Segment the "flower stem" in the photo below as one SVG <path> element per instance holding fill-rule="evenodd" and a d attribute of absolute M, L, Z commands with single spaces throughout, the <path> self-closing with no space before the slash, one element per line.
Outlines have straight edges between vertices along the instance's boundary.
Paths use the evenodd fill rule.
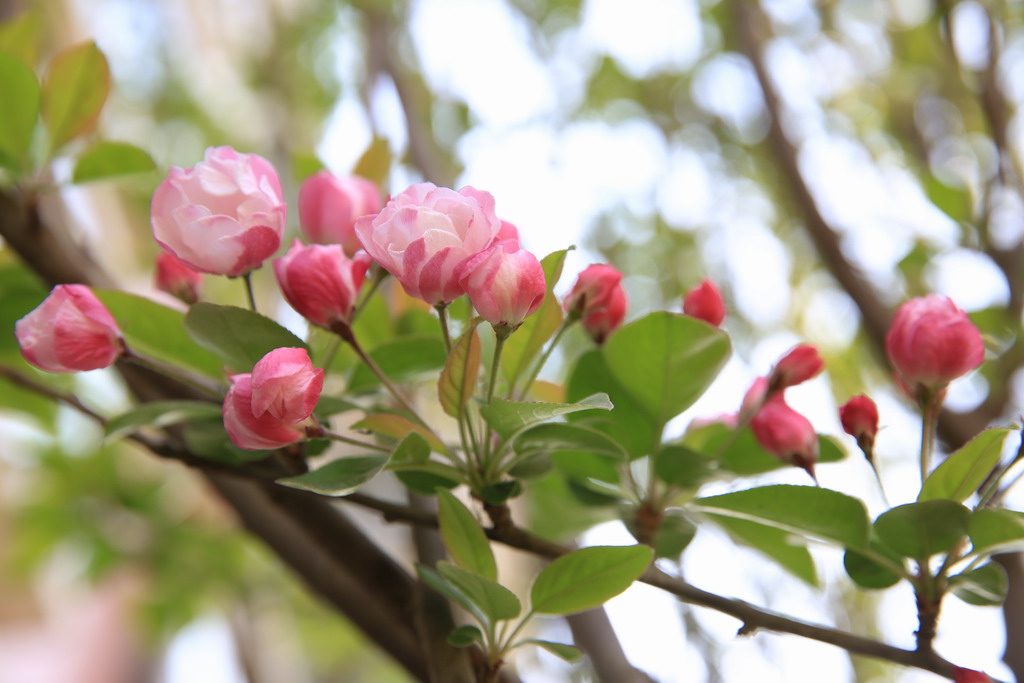
<path fill-rule="evenodd" d="M 927 477 L 930 469 L 931 456 L 934 448 L 938 413 L 942 403 L 942 392 L 929 392 L 921 399 L 922 413 L 922 430 L 920 460 L 920 475 L 922 487 Z"/>
<path fill-rule="evenodd" d="M 251 270 L 242 275 L 243 280 L 245 285 L 245 289 L 250 309 L 254 312 L 258 312 L 256 306 L 254 294 L 251 277 Z"/>
<path fill-rule="evenodd" d="M 552 340 L 534 367 L 520 393 L 519 398 L 521 400 L 525 398 L 542 369 L 552 354 L 565 332 L 578 318 L 570 316 L 565 318 Z M 508 395 L 510 398 L 513 392 L 515 382 L 514 380 L 510 383 Z"/>
<path fill-rule="evenodd" d="M 164 363 L 141 355 L 124 345 L 123 358 L 127 361 L 170 378 L 197 390 L 219 402 L 223 399 L 224 393 L 220 386 L 202 377 L 193 374 L 181 368 Z"/>
<path fill-rule="evenodd" d="M 351 315 L 349 324 L 353 324 L 358 316 L 364 309 L 372 297 L 380 287 L 383 282 L 387 277 L 389 272 L 378 266 L 373 267 L 377 269 L 366 292 L 354 309 Z"/>
<path fill-rule="evenodd" d="M 494 392 L 497 382 L 497 376 L 503 349 L 507 335 L 498 334 L 496 338 L 490 374 L 487 388 L 485 404 L 490 404 L 493 398 Z"/>
<path fill-rule="evenodd" d="M 448 304 L 443 303 L 434 306 L 438 313 L 443 338 L 447 354 L 450 354 L 452 349 L 452 344 L 448 322 L 447 309 Z"/>
<path fill-rule="evenodd" d="M 355 439 L 322 429 L 316 436 L 320 438 L 325 438 L 372 450 L 390 453 L 392 449 L 380 445 Z"/>
<path fill-rule="evenodd" d="M 323 354 L 318 366 L 326 370 L 329 368 L 334 359 L 341 344 L 341 339 L 336 336 L 331 338 L 329 345 Z"/>

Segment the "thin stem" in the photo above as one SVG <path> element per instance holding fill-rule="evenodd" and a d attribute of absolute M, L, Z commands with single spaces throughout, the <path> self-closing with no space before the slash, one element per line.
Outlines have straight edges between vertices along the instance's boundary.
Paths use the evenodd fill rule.
<path fill-rule="evenodd" d="M 144 356 L 125 345 L 122 358 L 127 361 L 180 382 L 209 396 L 219 402 L 223 400 L 224 393 L 218 385 L 204 378 L 191 373 L 181 368 Z"/>
<path fill-rule="evenodd" d="M 92 410 L 83 404 L 78 397 L 71 393 L 60 392 L 21 373 L 7 365 L 0 365 L 0 375 L 12 383 L 40 395 L 55 401 L 63 403 L 75 409 L 100 424 L 105 426 L 107 421 L 105 417 Z"/>
<path fill-rule="evenodd" d="M 376 444 L 355 439 L 338 434 L 322 428 L 319 432 L 310 435 L 316 437 L 325 438 L 376 451 L 390 453 L 391 449 L 387 447 Z"/>
<path fill-rule="evenodd" d="M 869 460 L 868 462 L 875 476 L 878 485 L 879 491 L 887 508 L 891 507 L 884 486 L 882 479 L 875 463 L 873 460 Z"/>
<path fill-rule="evenodd" d="M 447 310 L 448 304 L 443 303 L 435 306 L 435 309 L 438 314 L 443 338 L 446 350 L 446 352 L 450 354 L 452 349 L 452 342 L 449 328 Z"/>
<path fill-rule="evenodd" d="M 535 365 L 520 393 L 519 398 L 521 400 L 526 397 L 541 371 L 544 366 L 549 359 L 565 332 L 578 318 L 574 316 L 567 316 L 544 352 Z M 509 387 L 508 396 L 511 397 L 514 390 L 515 381 L 513 379 Z"/>
<path fill-rule="evenodd" d="M 1024 427 L 1022 427 L 1022 437 L 1016 453 L 1012 459 L 1000 470 L 996 476 L 991 477 L 986 487 L 979 495 L 979 501 L 978 508 L 987 507 L 996 502 L 998 497 L 999 485 L 1013 467 L 1024 458 Z"/>
<path fill-rule="evenodd" d="M 497 382 L 497 378 L 502 352 L 507 336 L 502 334 L 497 334 L 488 384 L 486 394 L 485 404 L 490 404 L 493 398 L 494 392 Z"/>
<path fill-rule="evenodd" d="M 920 460 L 920 478 L 923 486 L 930 470 L 930 464 L 932 453 L 934 449 L 938 414 L 942 401 L 942 393 L 929 391 L 921 401 L 922 411 L 922 430 Z"/>
<path fill-rule="evenodd" d="M 329 345 L 323 354 L 318 364 L 319 367 L 325 369 L 329 369 L 340 347 L 342 341 L 339 337 L 335 336 L 330 339 Z"/>
<path fill-rule="evenodd" d="M 245 285 L 245 289 L 250 309 L 254 312 L 258 312 L 257 310 L 251 278 L 251 271 L 241 275 Z"/>
<path fill-rule="evenodd" d="M 362 298 L 354 309 L 350 317 L 350 324 L 353 324 L 359 315 L 364 309 L 372 297 L 377 291 L 383 282 L 387 277 L 389 273 L 385 270 L 374 264 L 375 273 L 371 281 L 370 287 L 366 291 Z"/>

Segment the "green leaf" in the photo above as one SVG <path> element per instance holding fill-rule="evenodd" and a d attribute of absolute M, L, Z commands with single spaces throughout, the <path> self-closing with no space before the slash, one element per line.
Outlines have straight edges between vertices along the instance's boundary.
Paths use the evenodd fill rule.
<path fill-rule="evenodd" d="M 712 383 L 727 360 L 731 349 L 729 338 L 723 331 L 691 317 L 667 312 L 655 312 L 620 329 L 608 339 L 603 349 L 604 356 L 613 375 L 659 428 L 692 405 Z"/>
<path fill-rule="evenodd" d="M 859 586 L 870 589 L 886 589 L 896 584 L 904 577 L 901 573 L 869 556 L 854 550 L 847 550 L 844 556 L 844 567 L 852 580 Z M 897 567 L 902 567 L 903 559 L 872 537 L 870 544 L 871 550 L 889 560 Z"/>
<path fill-rule="evenodd" d="M 654 471 L 656 476 L 666 483 L 682 487 L 686 489 L 695 489 L 703 481 L 710 476 L 711 472 L 708 461 L 704 456 L 685 446 L 676 444 L 666 444 L 654 456 Z"/>
<path fill-rule="evenodd" d="M 465 482 L 465 478 L 461 475 L 457 478 L 453 478 L 436 473 L 427 469 L 402 469 L 395 472 L 396 476 L 406 488 L 413 492 L 428 496 L 434 494 L 438 488 L 451 489 Z"/>
<path fill-rule="evenodd" d="M 432 372 L 445 365 L 446 355 L 443 342 L 439 337 L 427 335 L 415 335 L 387 341 L 368 353 L 391 380 L 397 382 L 414 379 L 422 374 Z M 347 391 L 356 393 L 371 390 L 379 386 L 379 378 L 364 364 L 360 363 L 355 369 L 348 383 Z"/>
<path fill-rule="evenodd" d="M 543 348 L 545 343 L 553 336 L 562 323 L 563 317 L 562 307 L 551 290 L 560 278 L 565 258 L 569 249 L 552 252 L 541 261 L 546 283 L 545 297 L 541 305 L 535 313 L 527 318 L 519 328 L 506 341 L 502 352 L 501 367 L 506 378 L 513 383 L 528 370 Z"/>
<path fill-rule="evenodd" d="M 21 60 L 7 53 L 0 52 L 0 97 L 5 103 L 0 109 L 0 158 L 10 158 L 14 170 L 21 170 L 25 157 L 30 145 L 38 116 L 40 96 L 39 86 L 32 69 Z"/>
<path fill-rule="evenodd" d="M 530 467 L 536 468 L 535 474 L 543 474 L 554 460 L 564 472 L 576 477 L 592 477 L 613 482 L 619 481 L 618 468 L 629 457 L 622 446 L 603 433 L 583 426 L 565 423 L 548 423 L 535 426 L 521 433 L 515 440 L 514 447 L 516 455 L 506 467 L 516 476 L 532 476 Z"/>
<path fill-rule="evenodd" d="M 34 9 L 25 9 L 16 16 L 0 23 L 0 51 L 18 58 L 31 69 L 36 66 L 38 58 L 39 37 L 41 32 L 42 17 L 38 7 Z M 11 102 L 14 100 L 5 100 Z"/>
<path fill-rule="evenodd" d="M 399 480 L 411 490 L 424 495 L 435 495 L 437 487 L 452 488 L 464 482 L 464 477 L 460 471 L 449 465 L 429 460 L 430 448 L 425 439 L 416 433 L 410 433 L 396 446 L 385 468 L 395 471 Z"/>
<path fill-rule="evenodd" d="M 388 140 L 383 137 L 374 137 L 369 145 L 355 165 L 352 173 L 372 181 L 381 189 L 386 187 L 390 171 L 392 156 Z"/>
<path fill-rule="evenodd" d="M 75 137 L 94 126 L 110 89 L 110 73 L 106 58 L 93 42 L 89 41 L 69 48 L 57 54 L 50 60 L 44 81 L 42 95 L 42 116 L 50 135 L 51 149 L 56 150 Z"/>
<path fill-rule="evenodd" d="M 973 570 L 950 577 L 950 584 L 955 595 L 968 604 L 979 606 L 992 606 L 1001 605 L 1006 598 L 1009 583 L 1006 571 L 1001 565 L 993 562 L 980 566 Z"/>
<path fill-rule="evenodd" d="M 777 528 L 738 518 L 709 515 L 709 519 L 724 529 L 738 543 L 746 545 L 760 552 L 778 564 L 784 569 L 811 586 L 818 586 L 818 581 L 814 561 L 806 547 L 790 533 Z"/>
<path fill-rule="evenodd" d="M 480 319 L 475 319 L 457 341 L 448 357 L 438 383 L 438 393 L 441 405 L 446 414 L 459 419 L 465 405 L 475 394 L 481 359 L 481 344 L 476 329 Z"/>
<path fill-rule="evenodd" d="M 750 476 L 776 470 L 790 466 L 775 457 L 762 448 L 749 428 L 743 429 L 738 436 L 734 434 L 735 430 L 721 423 L 712 423 L 688 431 L 683 438 L 683 444 L 704 454 L 710 461 L 717 457 L 720 467 L 742 476 Z M 835 439 L 825 435 L 819 435 L 819 453 L 818 462 L 824 463 L 840 461 L 846 457 L 846 452 L 837 443 Z"/>
<path fill-rule="evenodd" d="M 898 506 L 879 516 L 875 523 L 875 530 L 879 540 L 892 550 L 904 557 L 924 560 L 936 554 L 951 551 L 967 533 L 967 524 L 970 513 L 964 506 L 949 500 L 937 499 Z"/>
<path fill-rule="evenodd" d="M 585 410 L 611 410 L 613 407 L 606 394 L 594 394 L 574 403 L 513 402 L 498 398 L 493 398 L 491 403 L 480 408 L 480 412 L 489 425 L 505 440 L 510 439 L 526 428 L 549 420 L 555 417 Z"/>
<path fill-rule="evenodd" d="M 199 345 L 217 355 L 235 371 L 247 372 L 270 351 L 279 348 L 308 348 L 302 340 L 274 321 L 258 313 L 238 307 L 199 302 L 193 305 L 185 316 L 184 322 L 186 332 Z"/>
<path fill-rule="evenodd" d="M 523 489 L 519 481 L 513 479 L 485 485 L 479 489 L 479 496 L 484 502 L 496 505 L 501 505 L 509 500 L 522 494 Z"/>
<path fill-rule="evenodd" d="M 975 553 L 980 553 L 990 554 L 1024 549 L 1024 515 L 1014 511 L 995 509 L 979 509 L 974 512 L 969 519 L 967 528 Z"/>
<path fill-rule="evenodd" d="M 352 493 L 378 473 L 387 461 L 387 456 L 379 455 L 345 457 L 331 462 L 315 470 L 296 476 L 278 479 L 277 483 L 292 488 L 308 491 L 326 496 L 341 497 Z"/>
<path fill-rule="evenodd" d="M 543 569 L 536 578 L 531 589 L 531 607 L 533 612 L 544 614 L 572 614 L 596 607 L 626 590 L 633 582 L 643 574 L 653 559 L 653 550 L 647 546 L 636 545 L 632 546 L 597 546 L 577 550 L 556 559 Z"/>
<path fill-rule="evenodd" d="M 362 407 L 352 402 L 342 398 L 322 394 L 313 413 L 322 419 L 336 414 L 358 410 L 362 410 Z"/>
<path fill-rule="evenodd" d="M 437 566 L 439 574 L 458 589 L 492 621 L 511 619 L 519 615 L 521 611 L 521 602 L 510 590 L 490 579 L 446 562 L 439 562 Z"/>
<path fill-rule="evenodd" d="M 110 419 L 105 426 L 105 437 L 108 442 L 118 439 L 144 426 L 162 427 L 198 419 L 215 419 L 221 417 L 222 407 L 218 404 L 200 401 L 176 400 L 168 400 L 142 404 L 127 412 Z"/>
<path fill-rule="evenodd" d="M 421 564 L 416 564 L 416 570 L 421 580 L 431 588 L 459 605 L 475 616 L 480 623 L 487 624 L 490 620 L 474 602 L 459 588 L 454 585 L 435 571 Z"/>
<path fill-rule="evenodd" d="M 582 424 L 607 434 L 625 447 L 632 458 L 637 458 L 654 451 L 661 438 L 661 429 L 641 408 L 612 375 L 600 350 L 594 349 L 583 354 L 578 360 L 570 375 L 566 389 L 567 400 L 572 402 L 598 392 L 606 392 L 615 408 L 611 412 L 598 414 L 591 413 L 571 416 L 567 418 L 571 423 Z"/>
<path fill-rule="evenodd" d="M 186 332 L 183 313 L 141 297 L 114 290 L 94 290 L 95 294 L 110 311 L 121 329 L 130 348 L 150 358 L 181 366 L 219 380 L 223 380 L 223 363 L 219 358 L 194 342 Z"/>
<path fill-rule="evenodd" d="M 696 534 L 696 527 L 686 518 L 680 515 L 670 513 L 664 517 L 656 533 L 654 542 L 655 556 L 659 558 L 667 558 L 676 559 L 690 543 Z"/>
<path fill-rule="evenodd" d="M 497 580 L 497 566 L 488 539 L 477 520 L 464 504 L 448 491 L 442 489 L 437 491 L 438 505 L 438 516 L 441 535 L 449 555 L 456 565 L 492 580 Z"/>
<path fill-rule="evenodd" d="M 396 445 L 387 467 L 390 469 L 407 465 L 419 465 L 425 463 L 429 460 L 430 452 L 429 444 L 422 436 L 415 432 L 410 432 Z"/>
<path fill-rule="evenodd" d="M 413 422 L 405 417 L 389 413 L 376 413 L 368 416 L 352 425 L 352 429 L 365 429 L 377 434 L 397 439 L 401 439 L 412 433 L 419 435 L 425 442 L 427 454 L 431 450 L 440 453 L 447 453 L 448 449 L 438 438 L 435 434 L 421 424 Z"/>
<path fill-rule="evenodd" d="M 952 454 L 927 477 L 917 500 L 946 499 L 962 502 L 978 489 L 986 478 L 999 463 L 1003 444 L 1008 434 L 1013 430 L 1009 428 L 994 428 L 983 431 L 962 447 Z"/>
<path fill-rule="evenodd" d="M 458 648 L 464 648 L 479 642 L 483 642 L 483 635 L 478 627 L 471 625 L 462 625 L 453 629 L 448 636 L 447 641 L 449 645 Z"/>
<path fill-rule="evenodd" d="M 583 651 L 576 646 L 537 639 L 528 639 L 515 644 L 518 645 L 533 644 L 568 662 L 577 662 L 583 655 Z"/>
<path fill-rule="evenodd" d="M 827 489 L 809 486 L 777 485 L 755 488 L 696 500 L 695 504 L 705 511 L 736 517 L 765 524 L 806 536 L 817 538 L 855 549 L 866 546 L 869 536 L 869 523 L 864 505 L 861 501 L 841 493 Z"/>
<path fill-rule="evenodd" d="M 84 153 L 79 159 L 75 167 L 72 178 L 74 183 L 82 183 L 111 178 L 116 176 L 153 171 L 156 167 L 155 162 L 147 152 L 132 144 L 120 142 L 100 142 Z"/>

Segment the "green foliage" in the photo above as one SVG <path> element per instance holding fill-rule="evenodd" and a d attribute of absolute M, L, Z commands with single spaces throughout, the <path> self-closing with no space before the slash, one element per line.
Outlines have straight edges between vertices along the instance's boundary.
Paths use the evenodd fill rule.
<path fill-rule="evenodd" d="M 308 491 L 326 496 L 341 497 L 351 494 L 377 474 L 384 466 L 388 458 L 384 455 L 347 456 L 331 462 L 315 470 L 298 475 L 277 480 L 278 483 L 288 487 Z"/>
<path fill-rule="evenodd" d="M 515 402 L 496 398 L 488 405 L 481 407 L 480 412 L 491 428 L 507 442 L 528 428 L 556 417 L 577 412 L 598 409 L 611 411 L 613 407 L 606 394 L 594 394 L 574 403 Z"/>
<path fill-rule="evenodd" d="M 584 652 L 575 646 L 538 639 L 526 639 L 519 644 L 530 644 L 538 646 L 551 653 L 568 662 L 575 662 L 582 658 Z"/>
<path fill-rule="evenodd" d="M 274 321 L 258 313 L 238 307 L 199 302 L 190 308 L 184 319 L 184 328 L 193 341 L 216 355 L 235 372 L 247 372 L 270 351 L 279 348 L 302 348 L 308 351 L 308 347 L 302 340 Z"/>
<path fill-rule="evenodd" d="M 106 58 L 92 41 L 69 48 L 56 55 L 50 60 L 43 83 L 42 96 L 42 117 L 49 133 L 51 149 L 57 150 L 69 141 L 94 126 L 103 107 L 110 89 L 110 73 Z"/>
<path fill-rule="evenodd" d="M 648 546 L 598 546 L 581 549 L 558 558 L 542 570 L 535 580 L 530 593 L 531 609 L 534 613 L 549 614 L 571 614 L 593 608 L 624 591 L 647 569 L 653 558 L 653 552 Z"/>
<path fill-rule="evenodd" d="M 415 335 L 396 339 L 381 344 L 369 352 L 370 356 L 392 381 L 412 381 L 428 373 L 443 367 L 446 361 L 446 354 L 443 343 L 438 337 L 427 335 Z M 376 375 L 364 364 L 360 364 L 355 369 L 348 383 L 347 391 L 357 393 L 372 390 L 378 387 L 380 383 Z"/>
<path fill-rule="evenodd" d="M 438 383 L 438 394 L 442 408 L 450 416 L 458 418 L 462 412 L 466 404 L 475 394 L 481 359 L 481 344 L 476 328 L 480 321 L 478 319 L 471 322 L 470 326 L 455 343 L 442 371 Z"/>
<path fill-rule="evenodd" d="M 79 158 L 73 173 L 73 183 L 83 183 L 108 179 L 123 175 L 147 172 L 156 169 L 156 163 L 147 152 L 129 143 L 117 142 L 100 142 L 89 149 Z"/>
<path fill-rule="evenodd" d="M 903 557 L 924 560 L 936 554 L 951 551 L 967 534 L 967 524 L 970 513 L 964 506 L 949 500 L 937 499 L 898 506 L 881 515 L 875 522 L 875 531 L 879 540 L 890 549 Z"/>
<path fill-rule="evenodd" d="M 844 556 L 844 567 L 852 580 L 859 586 L 870 589 L 882 589 L 890 587 L 898 583 L 904 574 L 900 571 L 903 567 L 903 560 L 894 552 L 883 545 L 876 539 L 872 537 L 869 546 L 872 555 L 868 555 L 854 550 L 847 550 Z"/>
<path fill-rule="evenodd" d="M 22 60 L 10 54 L 0 51 L 0 95 L 6 103 L 0 109 L 0 165 L 11 169 L 16 172 L 22 169 L 30 146 L 38 116 L 40 99 L 40 89 L 34 73 Z"/>
<path fill-rule="evenodd" d="M 918 500 L 947 499 L 962 502 L 978 489 L 999 462 L 1004 441 L 1013 430 L 1012 428 L 994 428 L 983 431 L 941 463 L 928 477 L 925 481 Z"/>
<path fill-rule="evenodd" d="M 1001 565 L 994 563 L 989 563 L 969 571 L 949 577 L 954 595 L 969 604 L 980 606 L 990 606 L 1003 604 L 1008 590 L 1008 579 L 1006 571 Z"/>
<path fill-rule="evenodd" d="M 990 509 L 979 509 L 973 513 L 968 521 L 967 530 L 975 553 L 982 553 L 989 554 L 1024 549 L 1024 514 L 1008 510 Z"/>
<path fill-rule="evenodd" d="M 221 405 L 209 402 L 182 400 L 168 400 L 141 404 L 127 412 L 110 419 L 105 426 L 105 434 L 108 441 L 116 440 L 136 431 L 142 426 L 162 427 L 204 418 L 216 419 L 221 417 Z"/>
<path fill-rule="evenodd" d="M 438 503 L 438 516 L 441 535 L 449 555 L 458 566 L 492 580 L 497 580 L 497 566 L 487 538 L 474 516 L 454 495 L 443 489 L 437 491 Z"/>
<path fill-rule="evenodd" d="M 725 530 L 734 541 L 758 551 L 798 578 L 813 586 L 818 586 L 817 573 L 813 559 L 804 544 L 795 539 L 792 534 L 779 528 L 762 524 L 737 517 L 728 517 L 717 515 L 708 515 L 709 519 Z"/>

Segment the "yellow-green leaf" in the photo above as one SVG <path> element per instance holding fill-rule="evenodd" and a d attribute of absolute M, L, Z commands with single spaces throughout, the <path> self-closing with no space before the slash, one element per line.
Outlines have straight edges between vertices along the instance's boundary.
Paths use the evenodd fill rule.
<path fill-rule="evenodd" d="M 0 52 L 0 100 L 3 104 L 0 108 L 0 165 L 9 167 L 15 170 L 21 170 L 24 158 L 31 142 L 39 111 L 39 87 L 33 72 L 23 61 L 14 56 Z"/>
<path fill-rule="evenodd" d="M 101 142 L 87 151 L 79 158 L 73 173 L 73 182 L 80 183 L 106 179 L 117 176 L 151 171 L 156 168 L 155 162 L 147 152 L 132 144 L 120 142 Z"/>
<path fill-rule="evenodd" d="M 110 72 L 106 58 L 93 41 L 89 41 L 64 50 L 51 59 L 44 81 L 42 97 L 42 116 L 50 135 L 51 150 L 56 150 L 72 139 L 95 125 L 110 89 Z"/>
<path fill-rule="evenodd" d="M 479 319 L 473 321 L 454 346 L 442 371 L 438 385 L 439 398 L 443 409 L 449 415 L 457 418 L 465 405 L 473 396 L 480 367 L 481 353 L 481 345 L 476 329 Z"/>

